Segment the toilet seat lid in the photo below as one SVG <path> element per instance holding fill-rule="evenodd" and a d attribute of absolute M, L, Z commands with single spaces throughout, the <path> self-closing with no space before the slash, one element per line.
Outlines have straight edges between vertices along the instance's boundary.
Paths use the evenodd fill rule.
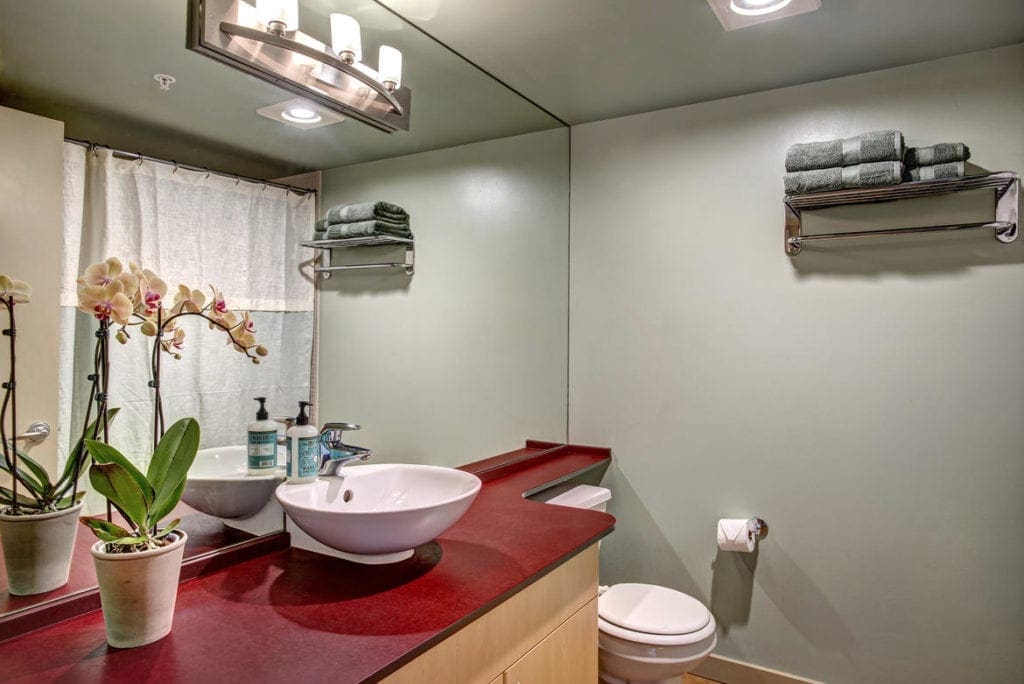
<path fill-rule="evenodd" d="M 635 632 L 660 635 L 676 635 L 689 634 L 704 629 L 711 621 L 711 613 L 701 602 L 684 593 L 661 586 L 638 583 L 614 584 L 598 598 L 598 615 L 606 621 Z"/>

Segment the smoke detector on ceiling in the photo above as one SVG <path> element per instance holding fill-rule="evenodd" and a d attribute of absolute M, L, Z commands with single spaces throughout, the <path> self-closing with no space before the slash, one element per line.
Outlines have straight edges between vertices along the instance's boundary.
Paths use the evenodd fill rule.
<path fill-rule="evenodd" d="M 708 0 L 709 4 L 725 30 L 730 31 L 813 11 L 819 9 L 821 5 L 820 0 Z"/>

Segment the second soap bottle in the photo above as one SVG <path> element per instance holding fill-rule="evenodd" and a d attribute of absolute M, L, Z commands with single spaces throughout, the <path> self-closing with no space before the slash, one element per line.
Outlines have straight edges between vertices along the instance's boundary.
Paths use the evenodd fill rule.
<path fill-rule="evenodd" d="M 287 443 L 287 471 L 288 481 L 292 483 L 305 483 L 315 481 L 320 465 L 320 448 L 317 428 L 311 424 L 306 411 L 312 402 L 300 401 L 298 414 L 293 425 L 286 431 Z"/>

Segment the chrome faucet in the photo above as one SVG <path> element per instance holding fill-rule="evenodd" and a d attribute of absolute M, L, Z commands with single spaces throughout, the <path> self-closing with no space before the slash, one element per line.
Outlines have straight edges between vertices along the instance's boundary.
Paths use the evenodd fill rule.
<path fill-rule="evenodd" d="M 345 444 L 342 440 L 343 432 L 359 430 L 361 426 L 354 424 L 342 422 L 325 423 L 321 429 L 319 439 L 321 445 L 322 463 L 318 474 L 325 476 L 336 476 L 340 467 L 352 461 L 366 461 L 372 456 L 372 450 L 362 447 Z"/>

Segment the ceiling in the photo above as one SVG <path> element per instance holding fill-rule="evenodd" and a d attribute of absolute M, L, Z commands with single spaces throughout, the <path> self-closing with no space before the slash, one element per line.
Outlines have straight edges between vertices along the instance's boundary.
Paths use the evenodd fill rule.
<path fill-rule="evenodd" d="M 705 0 L 299 0 L 302 30 L 327 40 L 330 11 L 353 14 L 362 24 L 365 53 L 373 55 L 382 41 L 399 47 L 405 55 L 405 82 L 413 93 L 412 130 L 389 135 L 352 121 L 303 132 L 257 116 L 257 109 L 292 97 L 287 92 L 185 49 L 187 0 L 0 0 L 0 104 L 63 120 L 67 135 L 145 154 L 258 177 L 272 177 L 378 159 L 646 111 L 868 71 L 1024 41 L 1024 1 L 1015 0 L 823 0 L 819 11 L 725 33 Z M 151 76 L 167 72 L 178 79 L 169 92 L 161 92 Z"/>
<path fill-rule="evenodd" d="M 569 123 L 575 124 L 880 69 L 1024 41 L 1024 0 L 822 0 L 818 11 L 725 33 L 705 0 L 380 0 L 389 7 Z"/>
<path fill-rule="evenodd" d="M 290 93 L 185 48 L 187 0 L 0 0 L 0 104 L 65 121 L 65 135 L 149 155 L 257 177 L 275 177 L 557 127 L 563 125 L 372 0 L 300 0 L 300 25 L 320 40 L 329 40 L 329 12 L 340 11 L 356 17 L 362 25 L 364 50 L 375 64 L 376 47 L 384 41 L 404 51 L 404 83 L 412 92 L 412 130 L 389 135 L 352 120 L 312 130 L 298 130 L 256 115 L 256 109 L 294 97 Z M 168 92 L 161 91 L 152 77 L 164 72 L 178 79 Z"/>

